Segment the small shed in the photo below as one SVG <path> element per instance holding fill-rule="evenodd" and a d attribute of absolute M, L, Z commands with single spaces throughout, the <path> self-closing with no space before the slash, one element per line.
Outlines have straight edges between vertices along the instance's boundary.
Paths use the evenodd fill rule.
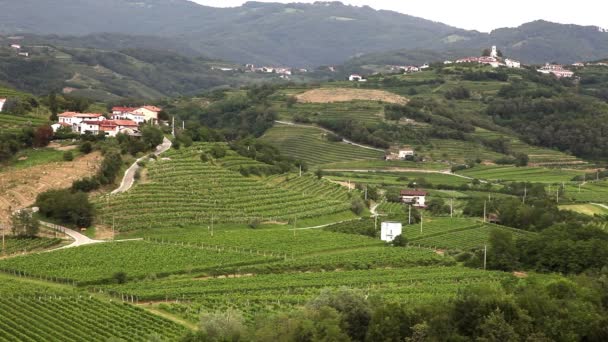
<path fill-rule="evenodd" d="M 402 223 L 398 222 L 382 222 L 381 227 L 381 240 L 387 242 L 391 242 L 398 236 L 402 234 Z"/>

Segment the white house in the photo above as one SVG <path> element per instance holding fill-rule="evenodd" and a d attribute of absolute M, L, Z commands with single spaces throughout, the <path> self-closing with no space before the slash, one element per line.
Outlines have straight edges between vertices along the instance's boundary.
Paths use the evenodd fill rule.
<path fill-rule="evenodd" d="M 398 222 L 382 222 L 381 225 L 381 240 L 387 242 L 391 242 L 398 236 L 402 234 L 402 223 Z"/>
<path fill-rule="evenodd" d="M 548 74 L 552 74 L 558 78 L 570 78 L 574 76 L 574 72 L 571 71 L 566 69 L 561 65 L 555 65 L 547 63 L 545 66 L 537 70 L 539 73 Z"/>
<path fill-rule="evenodd" d="M 453 64 L 453 62 L 449 60 L 447 60 L 443 62 L 444 65 L 448 65 Z"/>
<path fill-rule="evenodd" d="M 426 208 L 426 197 L 428 196 L 428 192 L 421 190 L 414 189 L 416 190 L 402 190 L 400 194 L 401 199 L 402 203 L 409 204 L 413 205 L 415 207 L 422 208 Z"/>
<path fill-rule="evenodd" d="M 571 64 L 575 67 L 584 67 L 585 65 L 585 64 L 581 62 L 579 62 Z"/>
<path fill-rule="evenodd" d="M 18 50 L 22 49 L 21 48 L 21 45 L 16 44 L 12 44 L 11 47 L 12 48 Z"/>
<path fill-rule="evenodd" d="M 364 82 L 365 80 L 363 76 L 357 74 L 353 74 L 349 76 L 349 81 L 358 82 Z"/>
<path fill-rule="evenodd" d="M 418 68 L 421 70 L 430 68 L 430 67 L 429 65 L 425 63 L 425 64 Z"/>
<path fill-rule="evenodd" d="M 0 98 L 0 112 L 4 111 L 3 110 L 3 108 L 7 100 L 6 98 Z"/>
<path fill-rule="evenodd" d="M 415 152 L 414 150 L 410 148 L 405 148 L 407 149 L 403 149 L 399 150 L 399 159 L 403 159 L 402 160 L 409 158 L 407 157 L 411 157 L 415 156 Z"/>
<path fill-rule="evenodd" d="M 84 121 L 101 121 L 106 119 L 102 114 L 92 113 L 65 112 L 58 115 L 59 124 L 64 124 L 70 126 L 74 132 L 81 132 L 80 124 Z"/>
<path fill-rule="evenodd" d="M 130 120 L 140 124 L 144 123 L 147 120 L 144 114 L 136 112 L 139 108 L 123 107 L 113 107 L 111 117 L 112 120 Z"/>
<path fill-rule="evenodd" d="M 146 122 L 150 122 L 154 124 L 158 124 L 158 118 L 159 114 L 162 110 L 163 109 L 155 106 L 143 106 L 138 108 L 137 108 L 133 113 L 144 115 L 144 119 Z"/>
<path fill-rule="evenodd" d="M 509 59 L 505 59 L 505 65 L 509 68 L 521 68 L 521 62 L 515 60 Z"/>

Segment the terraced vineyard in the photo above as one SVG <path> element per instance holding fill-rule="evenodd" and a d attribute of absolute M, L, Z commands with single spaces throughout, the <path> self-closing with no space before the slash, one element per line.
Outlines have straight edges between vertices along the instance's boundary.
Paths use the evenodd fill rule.
<path fill-rule="evenodd" d="M 274 106 L 282 120 L 287 120 L 292 121 L 295 115 L 307 118 L 313 122 L 324 119 L 351 119 L 363 123 L 379 123 L 384 121 L 384 104 L 376 102 L 364 101 L 360 101 L 333 103 L 297 103 L 290 107 L 286 106 L 284 101 L 275 101 Z"/>
<path fill-rule="evenodd" d="M 599 181 L 589 182 L 584 184 L 580 184 L 568 183 L 565 184 L 565 198 L 570 199 L 576 202 L 594 202 L 599 203 L 608 204 L 608 181 L 604 180 Z"/>
<path fill-rule="evenodd" d="M 138 229 L 195 225 L 207 227 L 212 222 L 247 223 L 253 220 L 283 222 L 295 219 L 316 218 L 333 214 L 350 212 L 350 203 L 320 196 L 304 195 L 297 192 L 270 185 L 261 180 L 245 177 L 238 173 L 216 165 L 201 162 L 195 147 L 189 149 L 173 150 L 164 155 L 165 159 L 149 164 L 147 183 L 137 185 L 127 193 L 118 195 L 107 200 L 101 200 L 98 206 L 99 223 L 115 222 L 117 229 L 122 231 Z"/>
<path fill-rule="evenodd" d="M 428 182 L 434 185 L 446 185 L 457 186 L 470 183 L 468 179 L 447 174 L 423 172 L 338 172 L 329 172 L 326 177 L 333 180 L 345 182 L 349 181 L 362 184 L 391 185 L 407 186 L 410 182 L 414 182 L 418 179 L 423 178 Z"/>
<path fill-rule="evenodd" d="M 343 201 L 348 200 L 349 196 L 348 190 L 339 184 L 332 183 L 326 180 L 318 180 L 314 175 L 306 174 L 301 177 L 294 175 L 278 175 L 267 178 L 267 184 L 274 186 L 278 186 L 282 188 L 306 195 L 317 196 Z"/>
<path fill-rule="evenodd" d="M 496 181 L 513 181 L 528 182 L 551 183 L 556 183 L 569 182 L 573 177 L 584 174 L 582 171 L 559 169 L 552 169 L 533 167 L 496 166 L 475 166 L 477 167 L 457 172 L 460 174 L 475 178 Z"/>
<path fill-rule="evenodd" d="M 0 313 L 0 341 L 76 341 L 106 341 L 116 339 L 128 341 L 147 341 L 151 338 L 155 337 L 165 340 L 176 340 L 186 332 L 186 328 L 133 306 L 101 299 L 68 288 L 40 285 L 25 281 L 0 276 Z"/>
<path fill-rule="evenodd" d="M 34 127 L 43 125 L 48 124 L 48 120 L 40 117 L 32 116 L 20 116 L 5 114 L 0 114 L 0 132 L 14 132 L 19 130 L 24 127 L 30 126 Z"/>
<path fill-rule="evenodd" d="M 349 161 L 366 160 L 381 160 L 384 156 L 383 152 L 363 148 L 340 142 L 330 142 L 324 138 L 325 132 L 319 129 L 311 127 L 297 127 L 285 125 L 276 125 L 267 132 L 262 139 L 273 144 L 284 154 L 305 161 L 310 167 L 317 167 L 325 164 Z"/>
<path fill-rule="evenodd" d="M 129 294 L 148 301 L 176 299 L 184 303 L 163 307 L 186 318 L 195 321 L 199 312 L 204 311 L 231 308 L 242 310 L 252 316 L 258 312 L 284 310 L 296 305 L 301 305 L 318 295 L 321 289 L 346 287 L 360 290 L 370 295 L 380 295 L 387 300 L 397 300 L 401 303 L 415 303 L 453 298 L 462 287 L 474 284 L 488 286 L 497 285 L 499 281 L 511 276 L 505 273 L 487 272 L 459 267 L 422 267 L 401 269 L 282 274 L 277 274 L 225 279 L 211 279 L 203 280 L 187 278 L 107 286 L 107 290 L 119 294 Z M 225 293 L 231 293 L 230 298 L 226 297 Z"/>
<path fill-rule="evenodd" d="M 5 248 L 3 249 L 1 244 L 0 247 L 0 255 L 10 255 L 19 253 L 23 253 L 47 249 L 51 247 L 56 246 L 61 243 L 62 239 L 50 238 L 17 238 L 9 237 L 5 239 L 4 244 Z"/>
<path fill-rule="evenodd" d="M 226 267 L 247 265 L 256 263 L 272 261 L 272 258 L 248 253 L 215 248 L 211 246 L 186 246 L 166 245 L 144 242 L 116 242 L 69 249 L 47 253 L 17 257 L 0 261 L 0 270 L 9 273 L 19 272 L 36 277 L 64 282 L 84 284 L 93 284 L 111 281 L 113 275 L 119 272 L 125 272 L 127 277 L 134 279 L 140 278 L 150 275 L 161 277 L 171 274 L 211 270 L 221 266 Z"/>

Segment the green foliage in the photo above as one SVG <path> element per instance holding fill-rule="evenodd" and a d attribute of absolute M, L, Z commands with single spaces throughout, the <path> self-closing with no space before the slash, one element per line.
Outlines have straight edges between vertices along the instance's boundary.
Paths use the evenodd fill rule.
<path fill-rule="evenodd" d="M 70 151 L 65 151 L 63 155 L 63 160 L 66 161 L 73 161 L 74 157 L 73 153 Z"/>
<path fill-rule="evenodd" d="M 92 152 L 93 148 L 93 147 L 91 143 L 92 142 L 86 141 L 82 143 L 81 143 L 79 147 L 79 151 L 84 154 L 88 154 Z"/>
<path fill-rule="evenodd" d="M 220 159 L 225 157 L 226 155 L 226 151 L 224 147 L 220 145 L 213 145 L 210 151 L 211 155 L 216 159 Z"/>
<path fill-rule="evenodd" d="M 40 194 L 37 196 L 35 205 L 40 208 L 40 213 L 45 216 L 51 218 L 56 219 L 63 223 L 77 226 L 78 227 L 89 227 L 92 222 L 94 214 L 94 206 L 89 202 L 87 194 L 80 192 L 73 193 L 68 190 L 50 190 Z"/>
<path fill-rule="evenodd" d="M 493 229 L 490 233 L 489 239 L 488 260 L 488 266 L 492 269 L 507 271 L 511 271 L 517 268 L 518 264 L 518 251 L 512 233 L 504 230 Z"/>
<path fill-rule="evenodd" d="M 40 224 L 38 220 L 33 217 L 32 213 L 28 210 L 21 210 L 11 215 L 11 231 L 14 236 L 21 237 L 35 237 L 38 233 L 40 228 Z"/>
<path fill-rule="evenodd" d="M 146 146 L 146 149 L 150 150 L 155 148 L 163 142 L 164 136 L 162 131 L 156 127 L 148 125 L 145 125 L 141 131 L 142 135 L 141 139 Z"/>
<path fill-rule="evenodd" d="M 408 241 L 406 237 L 402 235 L 397 235 L 392 242 L 393 246 L 398 247 L 405 247 L 408 245 Z"/>

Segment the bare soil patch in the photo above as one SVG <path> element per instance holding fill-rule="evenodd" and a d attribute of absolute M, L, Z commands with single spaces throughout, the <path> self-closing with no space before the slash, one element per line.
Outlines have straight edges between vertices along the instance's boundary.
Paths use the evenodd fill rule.
<path fill-rule="evenodd" d="M 383 90 L 361 89 L 335 88 L 320 88 L 318 89 L 314 89 L 295 96 L 299 102 L 306 103 L 320 103 L 347 102 L 356 100 L 371 101 L 379 101 L 397 104 L 407 104 L 409 100 L 403 97 Z"/>
<path fill-rule="evenodd" d="M 9 212 L 30 206 L 34 203 L 37 195 L 42 192 L 52 189 L 60 189 L 70 187 L 73 181 L 84 177 L 95 175 L 102 160 L 102 156 L 98 153 L 91 153 L 75 160 L 71 162 L 59 162 L 39 165 L 24 169 L 10 170 L 0 173 L 0 223 L 8 224 L 9 220 Z"/>

